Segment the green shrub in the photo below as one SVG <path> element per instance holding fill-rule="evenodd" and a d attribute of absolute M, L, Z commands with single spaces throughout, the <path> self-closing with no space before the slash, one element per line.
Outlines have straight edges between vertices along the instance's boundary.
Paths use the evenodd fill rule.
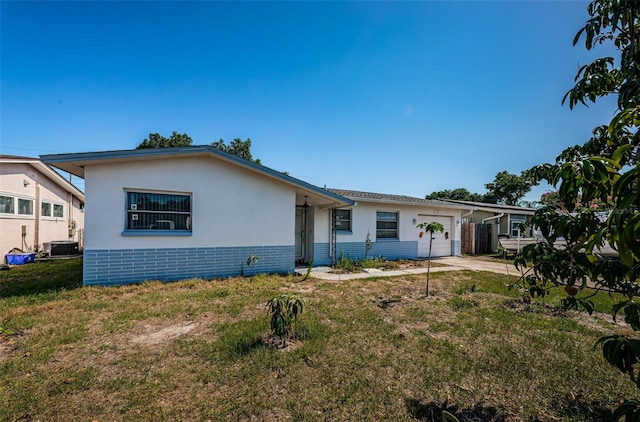
<path fill-rule="evenodd" d="M 286 346 L 286 339 L 295 335 L 295 324 L 299 315 L 303 312 L 306 303 L 303 298 L 282 294 L 271 299 L 266 305 L 268 310 L 271 315 L 270 322 L 270 328 L 272 333 L 280 338 L 282 342 L 282 347 Z"/>
<path fill-rule="evenodd" d="M 364 268 L 376 268 L 385 267 L 388 265 L 388 261 L 382 256 L 375 258 L 370 257 L 363 259 L 365 260 L 352 259 L 347 256 L 345 256 L 344 251 L 340 251 L 340 256 L 334 268 L 347 272 L 360 272 Z"/>

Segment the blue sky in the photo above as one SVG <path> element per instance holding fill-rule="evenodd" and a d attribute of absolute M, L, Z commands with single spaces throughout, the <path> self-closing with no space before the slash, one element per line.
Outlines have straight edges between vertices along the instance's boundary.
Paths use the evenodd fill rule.
<path fill-rule="evenodd" d="M 562 148 L 587 141 L 593 127 L 610 121 L 616 104 L 612 99 L 572 110 L 560 104 L 579 66 L 607 53 L 603 48 L 588 53 L 582 44 L 572 47 L 572 38 L 587 18 L 585 1 L 313 2 L 0 2 L 1 23 L 0 154 L 31 155 L 135 148 L 152 131 L 168 136 L 173 130 L 190 135 L 198 145 L 221 139 L 252 138 L 254 155 L 265 165 L 320 186 L 421 196 L 437 190 L 464 187 L 479 194 L 500 170 L 518 173 L 536 164 L 553 161 Z M 535 201 L 548 187 L 539 187 L 526 197 Z"/>

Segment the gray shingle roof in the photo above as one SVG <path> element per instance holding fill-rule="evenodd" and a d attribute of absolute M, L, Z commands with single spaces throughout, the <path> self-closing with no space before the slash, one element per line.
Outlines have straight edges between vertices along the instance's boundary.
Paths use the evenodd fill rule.
<path fill-rule="evenodd" d="M 4 159 L 21 160 L 35 160 L 40 161 L 39 158 L 29 157 L 20 156 L 12 155 L 0 154 L 0 159 Z"/>
<path fill-rule="evenodd" d="M 402 195 L 368 192 L 350 190 L 327 188 L 328 191 L 341 196 L 354 200 L 384 202 L 404 203 L 408 204 L 433 206 L 451 208 L 468 208 L 467 206 L 461 205 L 456 205 L 438 200 L 432 200 Z"/>

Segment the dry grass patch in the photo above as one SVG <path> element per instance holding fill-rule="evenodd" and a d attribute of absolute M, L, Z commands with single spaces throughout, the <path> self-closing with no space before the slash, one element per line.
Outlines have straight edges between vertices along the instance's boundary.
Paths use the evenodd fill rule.
<path fill-rule="evenodd" d="M 464 420 L 540 421 L 604 420 L 622 397 L 636 393 L 630 382 L 606 363 L 592 345 L 599 336 L 622 329 L 604 318 L 559 311 L 551 304 L 526 307 L 505 286 L 514 280 L 502 275 L 471 272 L 432 273 L 432 296 L 424 298 L 424 276 L 413 276 L 332 282 L 275 276 L 256 276 L 251 279 L 195 280 L 165 284 L 155 282 L 116 288 L 79 288 L 19 294 L 0 299 L 0 420 L 132 420 L 155 421 L 194 420 L 354 420 L 433 421 L 444 407 Z M 302 295 L 309 305 L 300 318 L 300 337 L 284 353 L 270 346 L 266 301 L 277 294 Z"/>

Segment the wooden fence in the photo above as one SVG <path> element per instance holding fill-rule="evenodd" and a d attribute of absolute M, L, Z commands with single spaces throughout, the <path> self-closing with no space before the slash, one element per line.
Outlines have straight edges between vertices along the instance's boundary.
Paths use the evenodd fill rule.
<path fill-rule="evenodd" d="M 492 227 L 490 224 L 474 223 L 466 222 L 462 224 L 461 233 L 461 250 L 463 254 L 485 254 L 492 253 L 491 241 L 492 235 Z"/>

